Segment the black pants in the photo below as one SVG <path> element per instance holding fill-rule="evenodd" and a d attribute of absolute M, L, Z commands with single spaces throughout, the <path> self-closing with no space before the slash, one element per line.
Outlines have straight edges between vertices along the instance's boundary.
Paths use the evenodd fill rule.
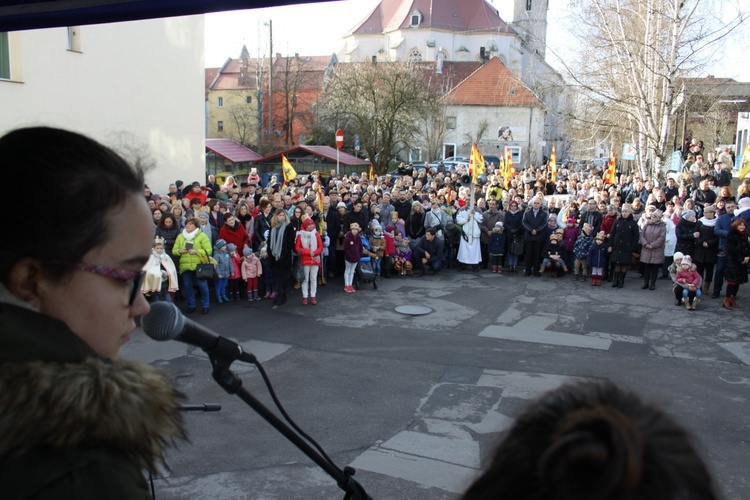
<path fill-rule="evenodd" d="M 543 247 L 543 242 L 539 241 L 527 240 L 525 242 L 525 269 L 526 273 L 532 273 L 539 274 L 539 270 L 541 263 L 541 254 Z"/>

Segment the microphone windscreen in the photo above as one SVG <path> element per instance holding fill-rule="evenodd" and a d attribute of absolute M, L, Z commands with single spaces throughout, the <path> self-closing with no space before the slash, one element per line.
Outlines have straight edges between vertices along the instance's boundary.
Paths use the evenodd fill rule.
<path fill-rule="evenodd" d="M 167 302 L 156 302 L 151 305 L 150 312 L 142 317 L 142 327 L 145 333 L 151 338 L 158 341 L 172 340 L 178 337 L 183 333 L 185 326 L 185 318 L 174 304 Z"/>

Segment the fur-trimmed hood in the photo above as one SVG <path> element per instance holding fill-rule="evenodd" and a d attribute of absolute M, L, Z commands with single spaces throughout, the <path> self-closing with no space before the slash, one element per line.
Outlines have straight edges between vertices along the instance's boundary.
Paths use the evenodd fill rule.
<path fill-rule="evenodd" d="M 164 465 L 164 453 L 167 446 L 186 436 L 177 404 L 182 397 L 171 385 L 160 372 L 146 364 L 134 361 L 111 361 L 90 357 L 79 363 L 65 363 L 34 361 L 6 363 L 0 365 L 0 462 L 18 457 L 35 449 L 46 448 L 62 452 L 75 449 L 98 448 L 112 448 L 121 452 L 141 468 L 156 472 L 156 465 Z"/>

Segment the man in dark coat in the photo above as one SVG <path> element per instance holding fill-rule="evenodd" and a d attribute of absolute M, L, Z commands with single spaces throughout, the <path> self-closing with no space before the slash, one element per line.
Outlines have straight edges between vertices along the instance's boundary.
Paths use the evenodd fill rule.
<path fill-rule="evenodd" d="M 440 271 L 442 267 L 443 257 L 443 241 L 436 237 L 437 231 L 433 228 L 428 228 L 423 236 L 418 241 L 413 250 L 413 262 L 419 271 L 418 276 L 423 276 L 428 266 L 430 271 L 434 274 Z"/>
<path fill-rule="evenodd" d="M 478 224 L 481 232 L 480 245 L 482 257 L 482 265 L 484 269 L 488 269 L 489 255 L 488 251 L 489 237 L 497 222 L 504 222 L 504 213 L 498 209 L 498 204 L 496 200 L 491 199 L 488 203 L 489 209 L 482 214 L 483 218 L 482 223 Z"/>
<path fill-rule="evenodd" d="M 591 234 L 596 234 L 600 230 L 603 218 L 602 213 L 597 210 L 596 200 L 592 198 L 588 200 L 587 211 L 582 214 L 579 225 L 579 231 L 582 231 L 584 224 L 588 224 L 592 227 Z"/>
<path fill-rule="evenodd" d="M 407 189 L 402 189 L 399 193 L 399 197 L 392 204 L 400 219 L 407 221 L 411 212 L 412 208 L 412 200 L 408 199 Z"/>
<path fill-rule="evenodd" d="M 524 214 L 522 221 L 522 225 L 525 230 L 525 253 L 526 257 L 525 268 L 525 276 L 529 276 L 533 271 L 536 276 L 542 276 L 539 271 L 541 263 L 541 254 L 546 238 L 546 229 L 548 221 L 548 214 L 541 207 L 541 200 L 537 197 L 533 199 L 531 206 Z"/>
<path fill-rule="evenodd" d="M 615 272 L 612 287 L 623 288 L 626 274 L 628 268 L 631 264 L 633 259 L 633 253 L 637 251 L 640 235 L 639 228 L 632 214 L 632 208 L 628 203 L 622 206 L 621 216 L 615 222 L 610 233 L 609 244 L 608 250 L 610 254 L 610 262 L 615 264 Z"/>

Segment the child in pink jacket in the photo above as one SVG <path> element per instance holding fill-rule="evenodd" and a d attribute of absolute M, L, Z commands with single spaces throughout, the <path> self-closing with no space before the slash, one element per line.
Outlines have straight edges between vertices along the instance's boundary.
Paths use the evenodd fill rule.
<path fill-rule="evenodd" d="M 701 281 L 701 277 L 693 264 L 690 255 L 685 255 L 681 261 L 680 268 L 675 277 L 676 282 L 684 287 L 683 294 L 683 299 L 689 299 L 684 301 L 687 310 L 695 310 L 702 293 L 700 287 Z"/>
<path fill-rule="evenodd" d="M 242 259 L 241 270 L 242 279 L 246 282 L 247 286 L 248 301 L 257 301 L 261 300 L 258 291 L 258 284 L 259 278 L 262 274 L 262 266 L 259 258 L 248 246 L 243 249 L 244 258 Z"/>

